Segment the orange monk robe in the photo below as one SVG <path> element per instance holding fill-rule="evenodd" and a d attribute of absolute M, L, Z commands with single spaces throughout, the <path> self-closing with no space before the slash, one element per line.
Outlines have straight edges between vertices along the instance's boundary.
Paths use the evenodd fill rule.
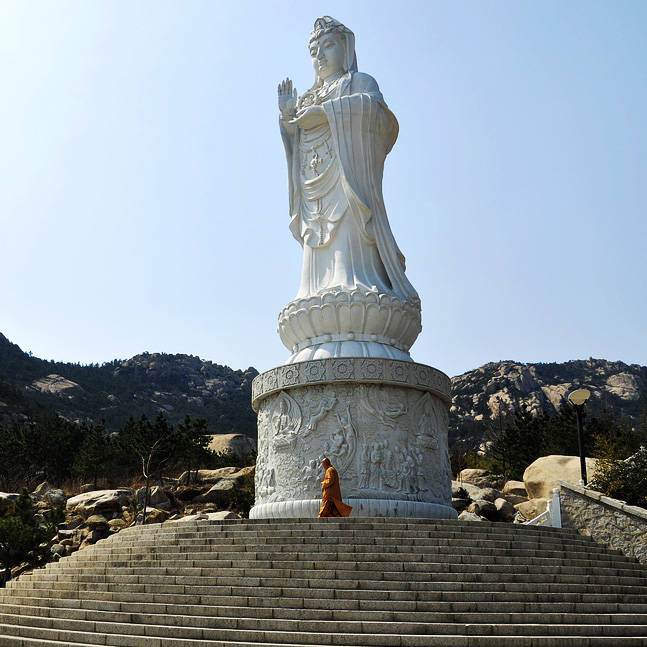
<path fill-rule="evenodd" d="M 347 505 L 342 502 L 342 498 L 338 474 L 335 468 L 331 466 L 326 471 L 324 479 L 322 482 L 322 505 L 319 512 L 319 517 L 348 517 L 353 508 Z"/>

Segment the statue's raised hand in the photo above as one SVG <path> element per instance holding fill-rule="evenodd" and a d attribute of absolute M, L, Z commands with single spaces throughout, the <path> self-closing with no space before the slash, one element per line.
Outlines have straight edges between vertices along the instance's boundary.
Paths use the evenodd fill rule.
<path fill-rule="evenodd" d="M 280 112 L 282 117 L 288 119 L 294 117 L 296 113 L 297 95 L 297 91 L 292 82 L 289 78 L 287 78 L 278 85 L 278 103 Z"/>

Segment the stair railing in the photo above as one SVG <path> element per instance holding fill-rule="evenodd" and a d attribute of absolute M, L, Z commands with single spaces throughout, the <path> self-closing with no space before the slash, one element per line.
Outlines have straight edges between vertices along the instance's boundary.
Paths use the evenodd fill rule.
<path fill-rule="evenodd" d="M 558 528 L 562 527 L 561 513 L 560 490 L 559 488 L 553 488 L 553 494 L 552 499 L 547 502 L 547 510 L 534 518 L 524 523 L 523 525 L 544 525 Z"/>

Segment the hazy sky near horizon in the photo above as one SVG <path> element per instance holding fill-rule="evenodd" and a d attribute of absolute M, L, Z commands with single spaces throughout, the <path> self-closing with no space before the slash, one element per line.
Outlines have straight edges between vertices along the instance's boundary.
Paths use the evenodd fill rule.
<path fill-rule="evenodd" d="M 423 331 L 412 350 L 412 357 L 455 376 L 490 361 L 550 362 L 595 357 L 647 365 L 647 2 L 412 1 L 298 2 L 119 0 L 0 0 L 0 331 L 24 349 L 46 359 L 88 363 L 128 357 L 143 351 L 193 354 L 234 368 L 266 370 L 285 361 L 289 354 L 276 334 L 277 312 L 295 296 L 300 278 L 301 249 L 288 230 L 287 170 L 277 122 L 276 85 L 289 75 L 301 94 L 314 80 L 306 43 L 315 18 L 329 13 L 355 32 L 359 70 L 373 75 L 400 124 L 400 136 L 385 165 L 384 194 L 392 229 L 407 260 L 407 274 L 423 300 Z"/>

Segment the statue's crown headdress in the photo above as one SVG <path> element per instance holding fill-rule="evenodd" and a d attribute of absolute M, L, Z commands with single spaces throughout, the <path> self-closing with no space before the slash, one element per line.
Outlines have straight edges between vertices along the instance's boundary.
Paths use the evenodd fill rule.
<path fill-rule="evenodd" d="M 324 16 L 319 18 L 315 21 L 313 30 L 310 37 L 309 43 L 319 38 L 325 34 L 333 32 L 338 33 L 348 34 L 352 35 L 352 33 L 344 24 L 329 16 Z"/>

